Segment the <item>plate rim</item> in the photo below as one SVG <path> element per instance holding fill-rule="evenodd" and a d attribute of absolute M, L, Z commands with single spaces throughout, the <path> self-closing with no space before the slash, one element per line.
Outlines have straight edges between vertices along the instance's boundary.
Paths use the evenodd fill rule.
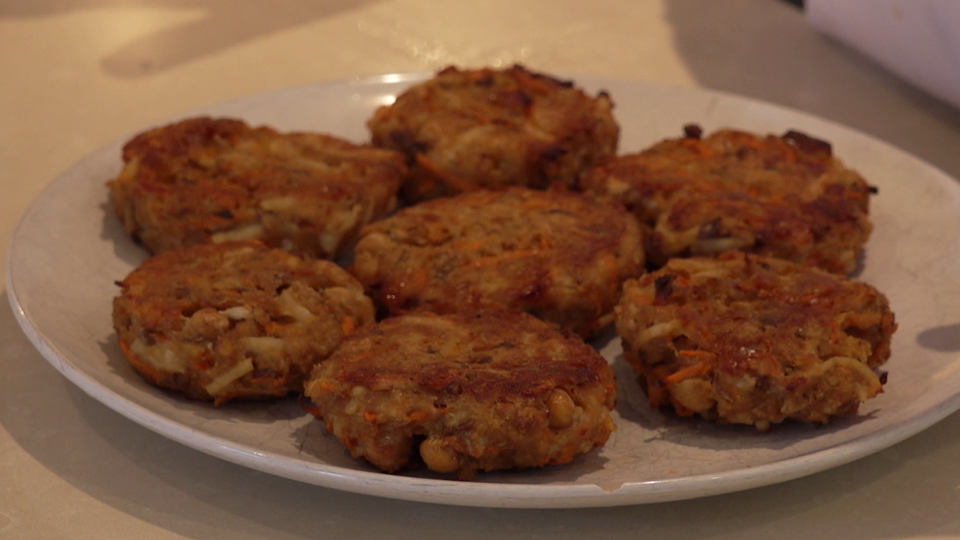
<path fill-rule="evenodd" d="M 626 482 L 614 490 L 605 490 L 595 484 L 467 483 L 443 479 L 429 479 L 344 468 L 336 465 L 298 460 L 270 452 L 260 451 L 244 443 L 225 441 L 221 437 L 194 429 L 120 396 L 77 366 L 42 335 L 21 302 L 15 284 L 14 261 L 23 228 L 31 216 L 71 172 L 97 160 L 101 154 L 122 144 L 128 136 L 98 147 L 53 178 L 31 202 L 17 221 L 7 247 L 5 270 L 5 283 L 9 304 L 22 331 L 41 356 L 59 372 L 88 395 L 128 419 L 152 431 L 193 449 L 251 469 L 323 487 L 369 495 L 422 502 L 464 506 L 524 508 L 564 508 L 631 505 L 695 498 L 744 490 L 784 482 L 846 464 L 889 447 L 924 430 L 960 409 L 960 391 L 901 424 L 842 443 L 838 448 L 831 447 L 757 466 L 715 474 L 706 474 L 637 482 Z M 379 75 L 312 83 L 270 90 L 215 103 L 180 113 L 177 117 L 189 116 L 216 107 L 225 108 L 254 99 L 264 99 L 277 92 L 335 86 L 406 84 L 427 78 L 429 73 L 412 72 Z M 702 88 L 678 87 L 690 92 L 764 106 L 826 123 L 893 151 L 947 180 L 955 180 L 940 169 L 871 135 L 815 115 L 753 98 Z M 601 86 L 605 83 L 633 84 L 663 88 L 673 87 L 648 81 L 589 76 L 570 78 Z"/>

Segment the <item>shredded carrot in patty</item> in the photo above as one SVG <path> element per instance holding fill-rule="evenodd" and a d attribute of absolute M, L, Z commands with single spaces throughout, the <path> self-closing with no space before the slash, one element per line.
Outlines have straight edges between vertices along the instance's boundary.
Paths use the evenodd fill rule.
<path fill-rule="evenodd" d="M 712 359 L 716 357 L 715 353 L 698 349 L 685 349 L 677 352 L 678 356 L 691 357 L 700 357 L 706 359 Z"/>
<path fill-rule="evenodd" d="M 318 418 L 322 418 L 322 414 L 320 408 L 312 402 L 301 399 L 297 401 L 301 409 Z"/>
<path fill-rule="evenodd" d="M 341 327 L 344 335 L 349 335 L 355 331 L 357 327 L 357 322 L 355 317 L 349 316 L 345 316 L 341 322 Z"/>
<path fill-rule="evenodd" d="M 711 372 L 716 362 L 716 354 L 707 351 L 695 350 L 683 350 L 678 353 L 679 356 L 693 357 L 700 357 L 703 359 L 696 364 L 683 368 L 669 375 L 662 380 L 667 385 L 675 384 L 679 382 L 687 379 L 704 375 Z"/>
<path fill-rule="evenodd" d="M 418 153 L 415 157 L 416 164 L 427 171 L 438 180 L 446 184 L 450 187 L 459 192 L 467 192 L 477 190 L 478 186 L 463 178 L 440 167 L 424 155 Z"/>
<path fill-rule="evenodd" d="M 268 321 L 264 326 L 264 331 L 268 334 L 276 334 L 282 327 L 282 325 L 274 321 Z"/>
<path fill-rule="evenodd" d="M 407 420 L 415 422 L 420 422 L 428 420 L 430 416 L 429 412 L 425 410 L 414 410 L 407 414 Z"/>
<path fill-rule="evenodd" d="M 159 385 L 163 377 L 160 371 L 158 371 L 155 367 L 140 359 L 130 350 L 128 345 L 124 341 L 119 341 L 122 351 L 129 362 L 154 383 Z"/>

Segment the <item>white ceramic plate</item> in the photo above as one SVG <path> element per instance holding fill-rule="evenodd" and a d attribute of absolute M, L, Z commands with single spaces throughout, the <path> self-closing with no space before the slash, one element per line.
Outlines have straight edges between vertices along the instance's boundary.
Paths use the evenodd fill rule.
<path fill-rule="evenodd" d="M 238 464 L 296 480 L 342 490 L 408 500 L 493 507 L 574 507 L 622 505 L 700 497 L 780 482 L 837 466 L 877 451 L 912 436 L 960 407 L 960 185 L 946 175 L 897 149 L 846 128 L 801 113 L 737 97 L 693 89 L 656 86 L 634 81 L 579 78 L 578 82 L 589 90 L 606 89 L 614 97 L 622 130 L 621 152 L 633 151 L 665 137 L 680 136 L 683 123 L 698 122 L 708 131 L 727 126 L 777 133 L 796 128 L 833 142 L 836 153 L 880 189 L 871 206 L 875 229 L 868 245 L 861 277 L 888 294 L 899 320 L 885 393 L 863 405 L 861 413 L 819 428 L 802 425 L 781 425 L 764 435 L 749 427 L 720 427 L 666 416 L 649 409 L 630 369 L 624 365 L 616 339 L 601 348 L 620 374 L 620 400 L 614 415 L 619 427 L 606 446 L 567 465 L 520 472 L 481 474 L 472 482 L 451 481 L 427 474 L 385 475 L 349 457 L 339 443 L 291 399 L 274 404 L 211 406 L 190 402 L 147 385 L 126 364 L 115 341 L 111 323 L 111 301 L 118 289 L 113 282 L 124 277 L 146 254 L 125 236 L 108 206 L 104 182 L 119 171 L 121 140 L 97 151 L 54 180 L 25 213 L 9 246 L 7 286 L 12 308 L 30 340 L 53 366 L 94 398 L 136 422 L 181 443 Z M 286 89 L 224 103 L 187 114 L 230 115 L 280 128 L 325 131 L 358 141 L 368 138 L 364 122 L 375 106 L 385 103 L 418 76 L 404 75 Z"/>

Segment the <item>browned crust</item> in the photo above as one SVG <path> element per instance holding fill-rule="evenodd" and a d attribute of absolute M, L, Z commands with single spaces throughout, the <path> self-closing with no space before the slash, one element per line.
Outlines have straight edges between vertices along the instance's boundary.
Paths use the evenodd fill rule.
<path fill-rule="evenodd" d="M 304 394 L 316 403 L 316 413 L 356 457 L 362 457 L 384 471 L 392 472 L 419 464 L 421 454 L 428 468 L 468 479 L 477 471 L 532 467 L 568 462 L 576 456 L 604 443 L 615 427 L 608 414 L 615 404 L 616 386 L 612 369 L 597 351 L 576 337 L 562 333 L 529 315 L 510 311 L 468 312 L 441 316 L 426 311 L 390 318 L 350 336 L 337 352 L 315 369 Z M 550 401 L 559 397 L 570 408 L 565 411 Z M 424 445 L 445 457 L 442 461 L 430 456 Z"/>
<path fill-rule="evenodd" d="M 897 325 L 885 296 L 870 285 L 795 263 L 730 251 L 716 258 L 671 259 L 662 269 L 625 284 L 624 293 L 616 311 L 616 325 L 623 342 L 624 356 L 639 372 L 653 407 L 671 406 L 681 415 L 697 414 L 721 423 L 747 423 L 764 430 L 783 420 L 822 423 L 839 414 L 854 413 L 861 402 L 880 393 L 884 376 L 876 371 L 890 356 L 890 342 Z"/>
<path fill-rule="evenodd" d="M 867 216 L 871 187 L 854 171 L 847 168 L 833 156 L 829 143 L 792 130 L 781 136 L 759 135 L 724 128 L 703 139 L 698 126 L 688 126 L 686 137 L 666 140 L 640 152 L 610 159 L 582 176 L 579 186 L 589 194 L 615 197 L 625 203 L 651 231 L 648 259 L 657 267 L 671 257 L 713 255 L 731 248 L 809 264 L 837 273 L 850 273 L 855 269 L 858 255 L 873 228 Z"/>
<path fill-rule="evenodd" d="M 239 119 L 196 117 L 146 131 L 133 138 L 123 148 L 124 167 L 117 178 L 108 183 L 114 207 L 128 232 L 154 254 L 177 247 L 233 239 L 256 238 L 269 245 L 325 258 L 335 258 L 352 240 L 358 228 L 393 209 L 402 177 L 407 173 L 403 157 L 398 153 L 356 144 L 331 136 L 317 133 L 280 133 L 269 127 L 251 127 Z"/>
<path fill-rule="evenodd" d="M 192 398 L 223 403 L 232 399 L 274 397 L 298 391 L 316 363 L 328 356 L 348 333 L 374 322 L 374 306 L 355 279 L 330 261 L 303 259 L 281 250 L 271 249 L 256 241 L 191 246 L 170 251 L 147 260 L 119 283 L 122 292 L 113 301 L 113 322 L 122 350 L 132 366 L 152 384 L 178 391 Z"/>
<path fill-rule="evenodd" d="M 412 168 L 403 190 L 404 198 L 411 202 L 477 189 L 514 185 L 543 189 L 555 181 L 572 187 L 579 171 L 616 152 L 620 129 L 612 115 L 612 102 L 604 91 L 592 98 L 568 81 L 562 81 L 515 65 L 505 69 L 463 69 L 448 67 L 429 80 L 414 86 L 400 94 L 392 105 L 379 108 L 368 122 L 374 145 L 404 152 Z"/>
<path fill-rule="evenodd" d="M 495 307 L 524 311 L 588 337 L 598 332 L 610 322 L 622 281 L 640 274 L 644 269 L 642 233 L 635 219 L 618 204 L 598 202 L 565 190 L 540 191 L 511 187 L 502 191 L 483 190 L 421 203 L 362 229 L 356 248 L 352 271 L 375 299 L 392 315 L 423 308 L 442 313 L 468 309 Z"/>

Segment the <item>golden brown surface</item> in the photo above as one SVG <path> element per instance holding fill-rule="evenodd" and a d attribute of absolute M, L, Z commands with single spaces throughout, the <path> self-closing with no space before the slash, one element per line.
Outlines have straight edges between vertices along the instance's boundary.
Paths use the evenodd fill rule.
<path fill-rule="evenodd" d="M 119 283 L 122 293 L 113 300 L 113 321 L 122 350 L 134 368 L 151 383 L 184 393 L 191 398 L 215 401 L 216 405 L 237 398 L 275 397 L 298 391 L 316 363 L 328 356 L 353 329 L 374 323 L 374 306 L 355 279 L 330 261 L 303 259 L 278 249 L 270 249 L 256 241 L 200 245 L 168 251 L 147 260 Z"/>
<path fill-rule="evenodd" d="M 617 300 L 622 280 L 641 274 L 644 265 L 641 229 L 635 219 L 617 203 L 600 203 L 566 190 L 542 191 L 511 187 L 503 191 L 477 191 L 421 203 L 364 228 L 355 249 L 353 272 L 376 300 L 390 313 L 397 314 L 420 308 L 445 313 L 466 309 L 497 307 L 524 311 L 588 337 L 612 322 L 612 309 Z"/>
<path fill-rule="evenodd" d="M 652 232 L 648 257 L 655 266 L 663 265 L 669 257 L 713 255 L 733 248 L 817 266 L 833 272 L 850 273 L 855 269 L 858 255 L 873 229 L 868 219 L 870 188 L 862 178 L 833 156 L 830 144 L 791 130 L 782 136 L 762 136 L 734 130 L 720 130 L 703 139 L 697 126 L 687 126 L 685 138 L 666 140 L 643 151 L 610 159 L 588 172 L 580 179 L 580 187 L 589 194 L 611 196 L 625 203 Z"/>
<path fill-rule="evenodd" d="M 392 105 L 379 108 L 368 122 L 374 145 L 401 151 L 408 156 L 412 174 L 402 190 L 405 197 L 410 202 L 476 189 L 511 185 L 544 188 L 556 181 L 572 187 L 579 171 L 616 152 L 620 129 L 612 115 L 612 102 L 604 92 L 593 98 L 571 84 L 515 65 L 511 68 L 463 70 L 448 66 L 434 77 L 403 92 Z"/>
<path fill-rule="evenodd" d="M 529 315 L 507 311 L 461 313 L 443 316 L 422 312 L 386 319 L 347 338 L 340 349 L 316 368 L 304 392 L 314 403 L 328 430 L 342 441 L 355 457 L 363 458 L 384 471 L 393 472 L 422 463 L 431 470 L 469 480 L 476 471 L 534 467 L 564 463 L 605 443 L 615 426 L 609 414 L 616 401 L 614 372 L 597 351 L 576 337 L 558 331 Z"/>
<path fill-rule="evenodd" d="M 141 133 L 123 147 L 124 169 L 109 185 L 114 207 L 128 232 L 154 254 L 184 245 L 256 238 L 271 246 L 331 259 L 349 245 L 360 227 L 389 211 L 396 205 L 396 193 L 407 170 L 401 154 L 354 144 L 328 135 L 309 133 L 280 133 L 268 127 L 251 127 L 237 119 L 196 117 Z"/>
<path fill-rule="evenodd" d="M 638 370 L 653 407 L 670 406 L 680 415 L 698 414 L 715 422 L 752 424 L 762 431 L 785 419 L 822 424 L 837 415 L 856 412 L 861 402 L 881 392 L 885 376 L 874 371 L 890 356 L 890 341 L 896 325 L 886 297 L 870 285 L 817 269 L 779 260 L 732 251 L 715 258 L 672 259 L 659 271 L 627 282 L 616 310 L 616 327 L 623 340 L 624 357 Z"/>

